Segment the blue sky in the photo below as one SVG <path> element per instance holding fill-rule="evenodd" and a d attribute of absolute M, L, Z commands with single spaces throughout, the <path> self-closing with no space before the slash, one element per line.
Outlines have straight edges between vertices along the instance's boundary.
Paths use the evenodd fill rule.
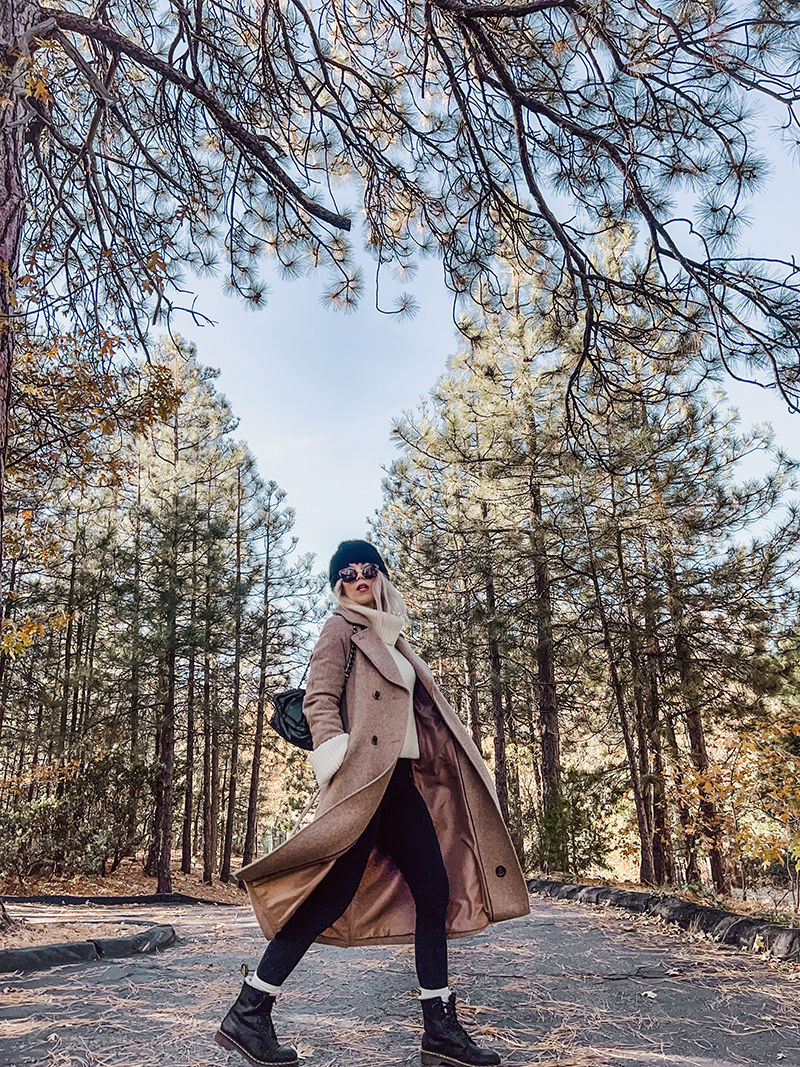
<path fill-rule="evenodd" d="M 200 361 L 221 370 L 216 387 L 228 397 L 240 422 L 237 435 L 246 440 L 257 458 L 262 476 L 276 481 L 288 493 L 287 500 L 296 510 L 299 549 L 316 553 L 320 567 L 324 567 L 341 539 L 365 537 L 368 517 L 380 506 L 382 469 L 398 455 L 389 436 L 391 419 L 412 406 L 432 387 L 457 345 L 450 297 L 444 287 L 439 263 L 424 261 L 412 287 L 421 307 L 414 319 L 404 321 L 379 313 L 367 297 L 355 313 L 347 315 L 325 309 L 318 300 L 325 281 L 321 276 L 274 284 L 267 307 L 249 312 L 236 300 L 222 295 L 219 284 L 203 280 L 198 304 L 218 325 L 204 328 L 178 323 L 182 336 L 196 342 Z"/>
<path fill-rule="evenodd" d="M 218 325 L 200 328 L 187 319 L 174 324 L 181 334 L 197 344 L 200 361 L 221 371 L 217 389 L 227 395 L 240 422 L 238 436 L 248 441 L 264 478 L 275 480 L 287 493 L 287 502 L 296 509 L 300 551 L 316 553 L 319 569 L 324 568 L 340 539 L 365 536 L 368 518 L 380 505 L 383 470 L 398 454 L 390 439 L 390 421 L 431 389 L 458 343 L 452 316 L 452 298 L 444 286 L 439 262 L 423 261 L 416 279 L 402 286 L 412 291 L 421 307 L 416 317 L 403 321 L 376 311 L 368 278 L 362 305 L 350 316 L 323 308 L 319 299 L 325 278 L 312 276 L 294 281 L 271 280 L 272 293 L 264 307 L 251 312 L 237 299 L 224 296 L 218 279 L 197 281 L 198 306 Z M 753 205 L 755 223 L 741 244 L 755 254 L 791 259 L 800 252 L 800 186 L 798 173 L 771 143 L 773 178 Z M 790 414 L 774 393 L 728 381 L 730 403 L 740 408 L 743 425 L 771 421 L 779 443 L 791 454 L 800 454 L 800 417 Z"/>

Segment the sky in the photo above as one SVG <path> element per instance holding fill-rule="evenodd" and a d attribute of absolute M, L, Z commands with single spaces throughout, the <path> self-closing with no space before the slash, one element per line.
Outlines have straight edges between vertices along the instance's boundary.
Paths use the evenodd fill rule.
<path fill-rule="evenodd" d="M 287 493 L 286 503 L 295 508 L 299 552 L 314 552 L 318 569 L 325 569 L 340 540 L 366 537 L 368 518 L 382 505 L 381 481 L 384 471 L 399 454 L 390 438 L 391 421 L 429 392 L 458 346 L 451 296 L 446 289 L 438 260 L 422 260 L 417 278 L 402 285 L 414 295 L 421 309 L 411 321 L 379 313 L 370 296 L 370 260 L 363 258 L 367 284 L 359 310 L 347 315 L 322 306 L 323 275 L 290 281 L 274 280 L 265 306 L 252 311 L 236 298 L 224 296 L 218 278 L 196 281 L 197 305 L 216 325 L 200 327 L 187 318 L 174 324 L 177 331 L 197 345 L 199 361 L 220 370 L 216 388 L 227 396 L 239 421 L 237 437 L 248 442 L 263 478 L 277 482 Z M 797 172 L 772 144 L 768 147 L 773 161 L 773 177 L 753 205 L 754 224 L 742 242 L 752 253 L 792 260 L 800 251 L 800 183 Z M 732 405 L 740 408 L 743 426 L 770 420 L 778 442 L 792 455 L 800 455 L 800 421 L 774 393 L 731 381 L 724 384 Z M 391 294 L 387 292 L 384 305 L 392 307 Z"/>

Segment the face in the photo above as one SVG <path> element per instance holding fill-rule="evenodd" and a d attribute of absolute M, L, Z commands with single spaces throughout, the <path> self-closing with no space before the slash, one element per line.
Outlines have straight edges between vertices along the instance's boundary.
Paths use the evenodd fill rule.
<path fill-rule="evenodd" d="M 355 581 L 347 583 L 342 582 L 342 589 L 345 597 L 362 606 L 372 608 L 376 607 L 373 591 L 376 578 L 364 578 L 363 571 L 366 564 L 360 563 L 348 565 L 357 572 L 358 576 Z"/>

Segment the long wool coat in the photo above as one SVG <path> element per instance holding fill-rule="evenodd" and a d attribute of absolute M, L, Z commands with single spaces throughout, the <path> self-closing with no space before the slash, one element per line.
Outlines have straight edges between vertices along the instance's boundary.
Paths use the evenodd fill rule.
<path fill-rule="evenodd" d="M 390 651 L 361 614 L 340 606 L 326 623 L 312 656 L 304 708 L 316 747 L 345 730 L 351 735 L 342 767 L 322 789 L 314 820 L 278 848 L 240 870 L 235 877 L 244 883 L 265 937 L 272 938 L 340 857 L 361 836 L 381 800 L 405 740 L 409 698 Z M 527 914 L 530 904 L 520 867 L 500 812 L 492 780 L 474 743 L 437 686 L 430 670 L 401 637 L 396 647 L 413 664 L 416 674 L 414 706 L 421 756 L 412 763 L 414 779 L 431 813 L 450 883 L 447 929 L 449 937 L 465 936 L 482 930 L 488 923 Z M 388 857 L 375 848 L 352 903 L 341 918 L 316 940 L 341 946 L 413 942 L 416 908 L 404 879 Z M 338 706 L 352 640 L 356 649 L 341 711 Z"/>

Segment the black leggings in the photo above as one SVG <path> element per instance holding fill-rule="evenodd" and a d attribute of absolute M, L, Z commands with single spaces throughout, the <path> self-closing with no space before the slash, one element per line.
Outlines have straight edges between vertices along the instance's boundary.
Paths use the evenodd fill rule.
<path fill-rule="evenodd" d="M 271 984 L 281 985 L 297 964 L 316 937 L 340 918 L 354 897 L 374 845 L 391 857 L 407 883 L 416 905 L 415 958 L 418 980 L 423 988 L 435 989 L 447 987 L 446 913 L 449 900 L 449 883 L 430 813 L 414 783 L 409 760 L 401 759 L 397 763 L 383 798 L 366 829 L 348 851 L 338 858 L 326 876 L 304 901 L 269 944 L 257 969 L 258 978 Z"/>

